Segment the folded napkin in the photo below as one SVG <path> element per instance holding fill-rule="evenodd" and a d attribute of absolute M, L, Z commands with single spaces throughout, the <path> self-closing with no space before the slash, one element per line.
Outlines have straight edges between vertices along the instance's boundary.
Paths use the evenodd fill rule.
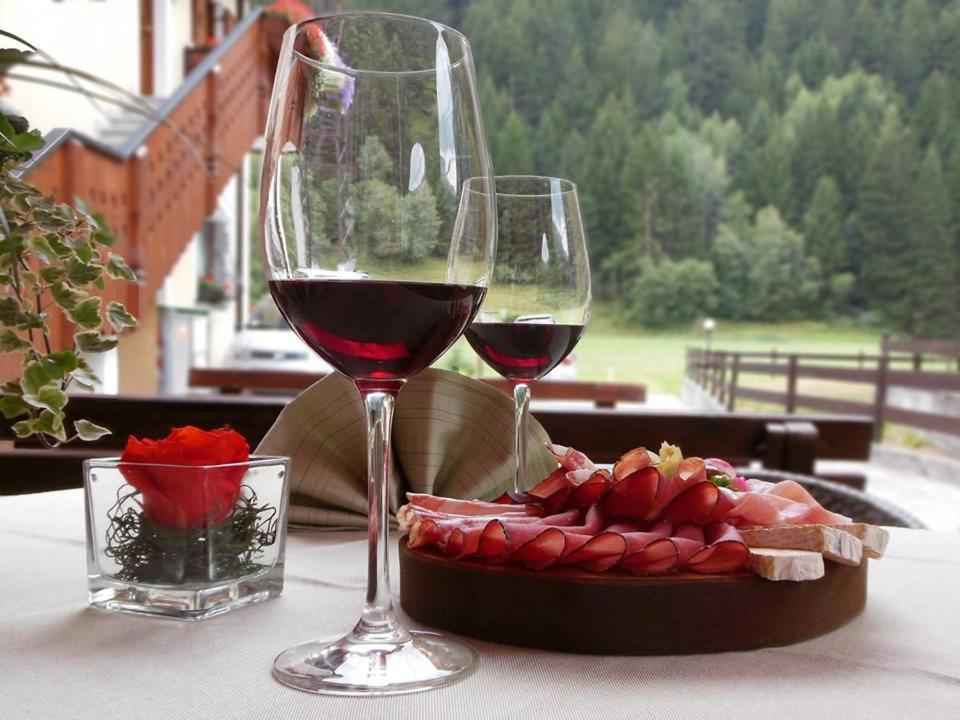
<path fill-rule="evenodd" d="M 397 399 L 393 429 L 393 455 L 390 505 L 394 514 L 408 491 L 471 499 L 490 499 L 512 487 L 514 471 L 514 408 L 513 399 L 483 382 L 448 371 L 428 370 L 408 381 Z M 366 527 L 367 504 L 366 433 L 363 403 L 353 382 L 334 372 L 300 394 L 284 409 L 255 452 L 259 454 L 286 455 L 292 458 L 290 522 L 299 525 L 347 527 Z M 550 440 L 541 425 L 531 416 L 527 428 L 527 469 L 530 479 L 540 479 L 556 468 L 556 461 L 544 446 Z"/>

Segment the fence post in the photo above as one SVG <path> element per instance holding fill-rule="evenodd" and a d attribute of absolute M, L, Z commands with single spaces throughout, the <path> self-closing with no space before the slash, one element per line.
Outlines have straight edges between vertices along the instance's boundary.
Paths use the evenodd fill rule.
<path fill-rule="evenodd" d="M 740 353 L 734 353 L 727 395 L 727 408 L 732 413 L 735 409 L 736 394 L 740 361 Z"/>
<path fill-rule="evenodd" d="M 788 356 L 788 368 L 786 398 L 786 413 L 793 414 L 796 410 L 797 373 L 798 356 L 795 353 Z"/>
<path fill-rule="evenodd" d="M 888 376 L 889 356 L 885 354 L 878 359 L 877 374 L 877 380 L 874 404 L 874 440 L 878 442 L 882 440 L 886 400 L 888 385 Z"/>
<path fill-rule="evenodd" d="M 726 382 L 726 374 L 729 355 L 726 351 L 721 354 L 721 363 L 719 369 L 718 400 L 721 404 L 725 404 L 726 393 L 727 389 Z"/>

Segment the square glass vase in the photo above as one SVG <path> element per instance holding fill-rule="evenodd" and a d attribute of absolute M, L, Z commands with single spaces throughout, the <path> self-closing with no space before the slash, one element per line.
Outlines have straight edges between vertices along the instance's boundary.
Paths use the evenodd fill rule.
<path fill-rule="evenodd" d="M 283 586 L 290 461 L 287 457 L 253 456 L 245 463 L 203 466 L 169 465 L 121 462 L 119 458 L 90 459 L 84 462 L 89 605 L 103 609 L 189 620 L 201 620 L 279 595 Z"/>

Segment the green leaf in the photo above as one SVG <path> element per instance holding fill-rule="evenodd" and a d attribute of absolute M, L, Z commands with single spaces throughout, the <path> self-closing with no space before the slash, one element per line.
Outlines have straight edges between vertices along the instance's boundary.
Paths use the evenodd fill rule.
<path fill-rule="evenodd" d="M 65 268 L 68 279 L 75 285 L 82 286 L 89 285 L 99 278 L 103 270 L 102 266 L 90 263 L 85 263 L 76 258 L 68 258 L 65 263 Z"/>
<path fill-rule="evenodd" d="M 75 247 L 75 252 L 77 257 L 82 263 L 89 264 L 94 258 L 94 252 L 92 246 L 88 243 L 81 243 Z"/>
<path fill-rule="evenodd" d="M 38 329 L 45 334 L 49 334 L 49 328 L 46 328 L 45 321 L 48 316 L 47 313 L 34 313 L 30 312 L 25 314 L 25 317 L 24 321 L 16 326 L 18 330 L 25 331 L 33 329 Z"/>
<path fill-rule="evenodd" d="M 116 241 L 116 237 L 102 224 L 100 228 L 93 233 L 93 238 L 95 242 L 107 247 L 112 247 Z"/>
<path fill-rule="evenodd" d="M 40 276 L 43 281 L 50 284 L 59 283 L 66 277 L 66 273 L 61 267 L 55 266 L 51 266 L 49 267 L 45 267 L 40 270 Z"/>
<path fill-rule="evenodd" d="M 79 438 L 84 441 L 94 441 L 104 436 L 111 434 L 111 430 L 95 424 L 90 421 L 81 419 L 74 423 L 74 427 Z"/>
<path fill-rule="evenodd" d="M 0 113 L 0 153 L 13 154 L 28 154 L 44 146 L 44 141 L 38 130 L 18 132 L 4 114 Z"/>
<path fill-rule="evenodd" d="M 66 374 L 71 373 L 78 369 L 80 365 L 80 361 L 75 351 L 71 350 L 62 351 L 43 356 L 38 361 L 46 372 L 52 377 L 58 380 L 62 379 Z"/>
<path fill-rule="evenodd" d="M 62 414 L 61 412 L 66 405 L 68 400 L 66 393 L 56 385 L 45 385 L 41 387 L 36 395 L 24 394 L 23 399 L 27 404 L 37 408 L 47 410 L 53 413 Z"/>
<path fill-rule="evenodd" d="M 86 352 L 99 353 L 111 350 L 117 346 L 118 341 L 115 336 L 106 336 L 95 330 L 91 330 L 76 333 L 74 337 L 77 346 L 81 351 Z"/>
<path fill-rule="evenodd" d="M 67 311 L 67 315 L 73 323 L 84 329 L 95 330 L 100 327 L 102 321 L 100 314 L 102 303 L 101 297 L 90 297 L 77 304 L 74 308 Z"/>
<path fill-rule="evenodd" d="M 94 389 L 96 385 L 101 384 L 101 380 L 96 374 L 88 363 L 81 357 L 74 355 L 77 363 L 77 368 L 72 371 L 71 378 L 82 386 L 88 389 Z"/>
<path fill-rule="evenodd" d="M 18 438 L 25 438 L 31 436 L 35 432 L 33 428 L 34 422 L 33 420 L 23 420 L 13 424 L 12 429 Z"/>
<path fill-rule="evenodd" d="M 14 327 L 26 322 L 28 317 L 19 301 L 14 296 L 4 296 L 0 298 L 0 323 L 10 327 Z"/>
<path fill-rule="evenodd" d="M 29 412 L 30 407 L 20 396 L 7 394 L 0 397 L 0 412 L 6 419 L 12 419 Z"/>
<path fill-rule="evenodd" d="M 15 352 L 24 350 L 28 350 L 33 346 L 22 338 L 12 329 L 5 329 L 0 332 L 0 353 L 4 353 Z"/>
<path fill-rule="evenodd" d="M 129 313 L 121 303 L 114 301 L 110 301 L 107 307 L 107 317 L 109 322 L 114 329 L 119 332 L 126 327 L 134 327 L 138 324 L 136 318 Z"/>
<path fill-rule="evenodd" d="M 20 381 L 20 386 L 25 396 L 28 395 L 36 396 L 41 388 L 55 382 L 55 378 L 42 367 L 40 363 L 34 360 L 27 363 L 24 367 Z"/>
<path fill-rule="evenodd" d="M 51 294 L 54 300 L 59 306 L 68 311 L 74 309 L 83 299 L 88 297 L 88 293 L 73 288 L 68 285 L 61 283 L 51 286 Z"/>
<path fill-rule="evenodd" d="M 53 437 L 61 441 L 66 441 L 66 435 L 63 423 L 63 413 L 55 413 L 45 410 L 40 413 L 40 416 L 31 423 L 34 433 L 42 433 Z"/>
<path fill-rule="evenodd" d="M 138 279 L 136 274 L 127 264 L 122 257 L 110 252 L 105 270 L 108 276 L 115 279 L 123 279 L 135 283 Z"/>
<path fill-rule="evenodd" d="M 50 244 L 45 236 L 38 235 L 32 237 L 27 240 L 27 244 L 39 257 L 44 263 L 56 263 L 59 259 L 58 254 Z"/>
<path fill-rule="evenodd" d="M 21 233 L 13 233 L 0 239 L 0 256 L 5 255 L 21 255 L 24 251 L 24 239 Z"/>

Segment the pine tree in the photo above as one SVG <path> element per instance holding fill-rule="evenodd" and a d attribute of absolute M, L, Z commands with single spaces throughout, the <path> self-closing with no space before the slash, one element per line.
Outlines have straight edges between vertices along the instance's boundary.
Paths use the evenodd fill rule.
<path fill-rule="evenodd" d="M 911 137 L 901 124 L 897 113 L 893 110 L 888 115 L 861 184 L 859 195 L 859 226 L 861 241 L 862 270 L 860 278 L 861 294 L 869 307 L 877 311 L 896 329 L 909 329 L 912 314 L 910 292 L 911 284 L 915 281 L 912 270 L 914 265 L 911 220 L 914 216 L 912 205 L 914 194 L 912 187 L 916 169 L 916 151 Z"/>
<path fill-rule="evenodd" d="M 494 166 L 499 174 L 525 174 L 531 172 L 533 164 L 529 132 L 526 124 L 517 111 L 513 110 L 509 115 L 501 131 L 497 134 L 494 146 L 493 157 Z"/>
<path fill-rule="evenodd" d="M 808 253 L 818 259 L 824 274 L 828 278 L 845 269 L 846 255 L 845 219 L 842 198 L 836 183 L 831 177 L 825 176 L 817 183 L 810 206 L 804 216 L 803 223 L 804 235 Z"/>
<path fill-rule="evenodd" d="M 913 259 L 913 281 L 910 286 L 911 310 L 909 329 L 915 337 L 947 337 L 957 332 L 960 327 L 958 323 L 958 295 L 956 283 L 957 256 L 953 251 L 950 208 L 939 155 L 936 146 L 932 145 L 928 150 L 914 186 L 914 217 L 911 229 L 911 247 Z"/>

